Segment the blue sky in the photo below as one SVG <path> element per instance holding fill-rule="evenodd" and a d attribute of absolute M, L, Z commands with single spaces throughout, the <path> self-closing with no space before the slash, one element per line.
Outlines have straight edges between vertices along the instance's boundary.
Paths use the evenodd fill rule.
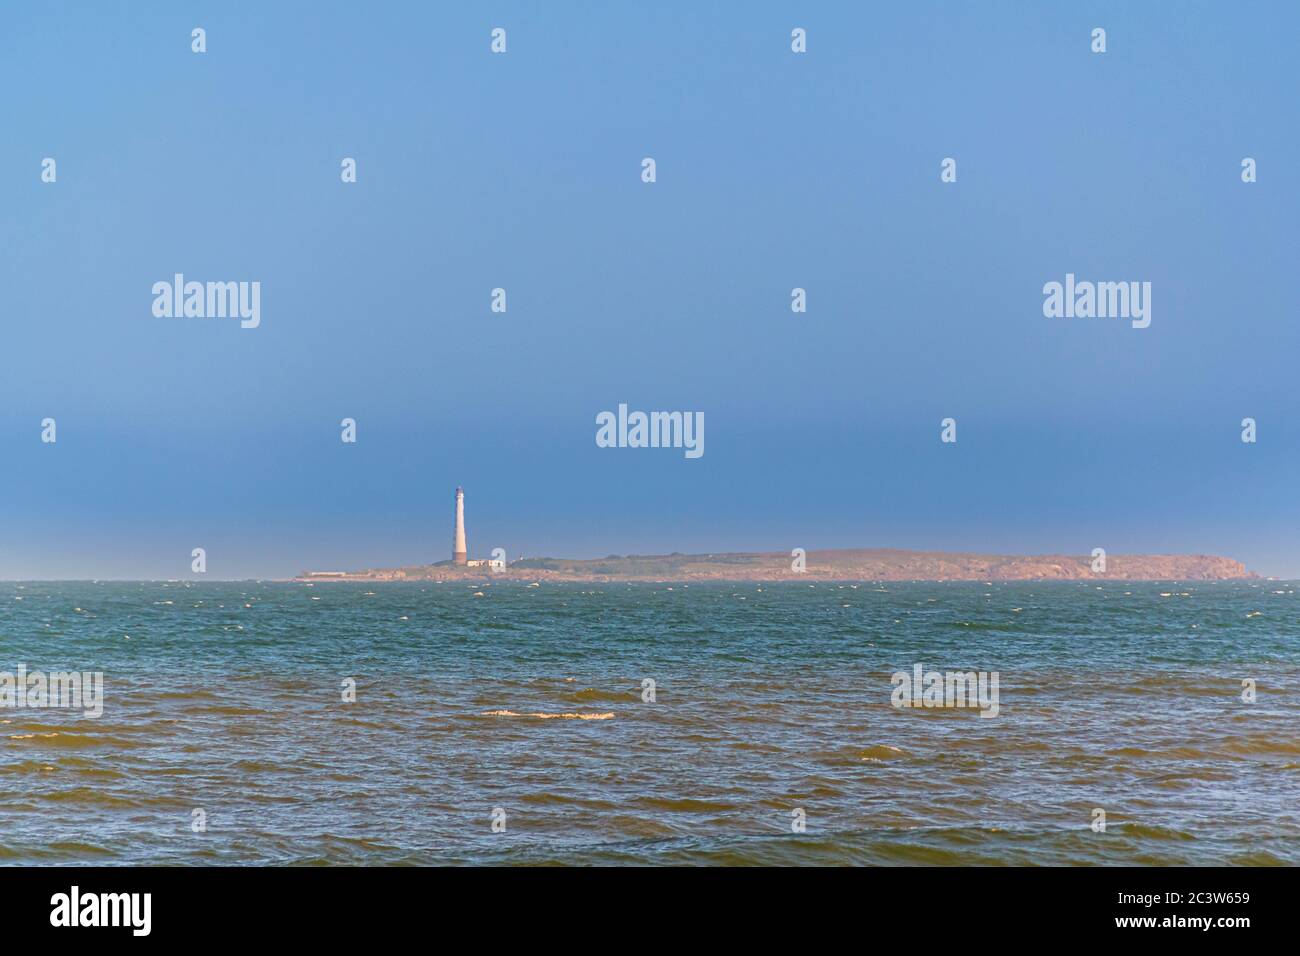
<path fill-rule="evenodd" d="M 0 146 L 0 577 L 188 577 L 191 548 L 207 548 L 209 577 L 288 576 L 300 570 L 425 562 L 449 557 L 453 488 L 465 486 L 471 554 L 562 555 L 873 546 L 1016 552 L 1205 552 L 1229 555 L 1266 574 L 1299 577 L 1296 268 L 1296 8 L 1288 4 L 596 4 L 121 3 L 4 7 L 0 76 L 9 91 Z M 596 447 L 595 415 L 620 404 L 706 413 L 706 454 Z M 1065 276 L 1152 282 L 1153 324 L 1044 318 L 1042 285 Z M 262 324 L 153 317 L 151 285 L 179 271 L 191 279 L 261 281 Z M 943 417 L 958 419 L 957 445 L 938 442 Z M 507 288 L 508 313 L 489 312 L 491 288 Z M 488 52 L 494 26 L 507 29 L 508 54 Z M 339 441 L 339 419 L 358 420 L 357 444 Z M 792 287 L 808 289 L 808 313 L 790 313 Z M 58 420 L 58 444 L 40 443 L 40 420 Z M 1239 441 L 1244 416 L 1258 419 L 1258 444 Z M 342 157 L 358 160 L 358 183 L 340 183 Z M 939 162 L 957 158 L 958 182 L 939 183 Z M 190 53 L 192 27 L 207 29 L 208 53 Z M 808 54 L 789 51 L 794 26 L 808 30 Z M 1257 159 L 1259 182 L 1241 183 L 1242 157 Z M 1105 27 L 1109 51 L 1092 55 L 1088 35 Z M 58 182 L 39 181 L 45 156 L 57 159 Z M 644 156 L 656 158 L 658 182 L 640 182 Z"/>

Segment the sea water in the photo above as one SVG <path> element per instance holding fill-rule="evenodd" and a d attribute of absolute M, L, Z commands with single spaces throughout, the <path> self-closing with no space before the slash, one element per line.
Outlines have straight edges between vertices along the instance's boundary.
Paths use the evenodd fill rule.
<path fill-rule="evenodd" d="M 490 583 L 0 583 L 0 671 L 102 673 L 102 715 L 51 706 L 0 706 L 0 863 L 383 864 L 397 863 L 1126 864 L 1300 864 L 1300 607 L 1293 582 L 1223 582 L 566 584 Z M 970 708 L 893 706 L 893 674 L 924 670 L 998 673 L 1000 702 L 993 720 Z"/>

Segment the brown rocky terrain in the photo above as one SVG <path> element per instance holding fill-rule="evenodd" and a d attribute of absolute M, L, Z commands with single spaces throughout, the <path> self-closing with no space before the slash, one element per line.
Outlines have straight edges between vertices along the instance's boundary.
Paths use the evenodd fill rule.
<path fill-rule="evenodd" d="M 1093 573 L 1091 556 L 1051 555 L 1028 556 L 873 549 L 808 551 L 805 572 L 793 572 L 791 554 L 780 552 L 608 556 L 600 559 L 526 558 L 510 563 L 505 570 L 493 573 L 485 567 L 465 568 L 446 563 L 340 573 L 305 572 L 297 581 L 357 580 L 474 581 L 478 580 L 577 581 L 771 581 L 794 580 L 936 581 L 1077 580 L 1084 579 L 1196 581 L 1257 578 L 1238 561 L 1211 555 L 1108 555 L 1105 575 Z"/>

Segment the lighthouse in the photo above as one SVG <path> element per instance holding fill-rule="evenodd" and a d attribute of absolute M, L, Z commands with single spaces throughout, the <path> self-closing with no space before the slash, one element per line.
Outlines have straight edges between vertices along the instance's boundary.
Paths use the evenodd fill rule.
<path fill-rule="evenodd" d="M 464 495 L 463 488 L 457 487 L 455 494 L 455 517 L 453 551 L 452 559 L 454 564 L 465 566 L 468 561 L 464 520 Z"/>

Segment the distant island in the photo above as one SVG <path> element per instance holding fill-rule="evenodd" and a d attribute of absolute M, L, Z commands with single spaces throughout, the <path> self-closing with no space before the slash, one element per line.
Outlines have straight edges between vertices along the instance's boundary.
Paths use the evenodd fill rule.
<path fill-rule="evenodd" d="M 471 581 L 494 580 L 604 582 L 633 581 L 655 582 L 840 580 L 871 581 L 1027 581 L 1105 579 L 1116 580 L 1219 580 L 1259 578 L 1238 561 L 1211 555 L 1107 555 L 1104 573 L 1094 572 L 1092 556 L 1050 555 L 1024 556 L 971 553 L 927 552 L 891 549 L 810 550 L 803 557 L 804 571 L 794 571 L 795 558 L 790 552 L 774 552 L 648 555 L 612 555 L 601 559 L 525 558 L 511 562 L 471 561 L 464 565 L 450 561 L 426 565 L 346 571 L 306 571 L 294 581 Z"/>

